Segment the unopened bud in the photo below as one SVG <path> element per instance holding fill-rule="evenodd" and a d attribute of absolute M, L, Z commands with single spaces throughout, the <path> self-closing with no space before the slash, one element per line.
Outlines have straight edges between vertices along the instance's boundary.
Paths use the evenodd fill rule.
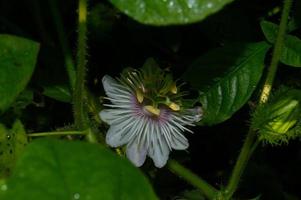
<path fill-rule="evenodd" d="M 282 134 L 285 133 L 296 124 L 299 119 L 300 115 L 300 102 L 296 100 L 288 98 L 289 99 L 285 99 L 281 100 L 272 106 L 271 119 L 273 120 L 267 124 L 267 128 L 276 133 Z"/>
<path fill-rule="evenodd" d="M 277 92 L 270 102 L 268 102 L 257 109 L 253 115 L 252 124 L 253 129 L 256 129 L 259 133 L 259 138 L 264 141 L 268 143 L 275 144 L 287 143 L 289 139 L 296 137 L 299 132 L 298 129 L 300 128 L 301 116 L 301 91 L 293 89 L 281 89 L 278 93 Z"/>

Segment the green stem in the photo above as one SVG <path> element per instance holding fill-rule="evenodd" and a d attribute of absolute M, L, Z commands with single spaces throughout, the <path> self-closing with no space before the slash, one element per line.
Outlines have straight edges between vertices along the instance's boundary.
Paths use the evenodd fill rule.
<path fill-rule="evenodd" d="M 171 171 L 176 174 L 178 175 L 189 183 L 197 188 L 202 191 L 203 194 L 209 199 L 214 199 L 218 193 L 218 190 L 216 189 L 205 181 L 189 170 L 178 163 L 177 161 L 173 160 L 169 160 L 167 165 L 170 170 Z"/>
<path fill-rule="evenodd" d="M 270 66 L 269 66 L 267 75 L 262 91 L 259 101 L 259 105 L 265 103 L 268 99 L 270 95 L 272 86 L 274 81 L 277 70 L 278 64 L 281 56 L 284 39 L 285 36 L 287 23 L 290 10 L 292 4 L 292 0 L 284 0 L 284 4 L 280 23 L 276 41 L 273 52 Z M 236 190 L 242 175 L 246 167 L 248 161 L 255 149 L 259 143 L 256 136 L 256 132 L 250 129 L 238 158 L 225 191 L 225 199 L 231 199 L 231 198 Z"/>
<path fill-rule="evenodd" d="M 260 103 L 264 103 L 268 100 L 272 87 L 277 69 L 278 65 L 281 55 L 283 47 L 285 34 L 286 34 L 286 29 L 289 16 L 290 9 L 292 5 L 292 0 L 285 0 L 284 3 L 281 19 L 277 36 L 275 45 L 273 51 L 270 67 L 269 66 L 268 72 L 259 101 Z"/>
<path fill-rule="evenodd" d="M 85 86 L 86 64 L 86 59 L 87 49 L 86 51 L 87 43 L 86 45 L 87 25 L 86 23 L 87 19 L 87 0 L 79 0 L 78 9 L 78 40 L 77 63 L 77 68 L 76 81 L 74 95 L 74 112 L 75 124 L 78 129 L 84 129 L 88 127 L 88 124 L 87 113 L 85 109 L 85 99 L 86 101 L 85 93 L 86 95 Z"/>
<path fill-rule="evenodd" d="M 92 143 L 98 143 L 98 139 L 95 132 L 93 132 L 93 129 L 92 131 L 90 127 L 86 132 L 87 132 L 85 139 L 89 142 Z"/>
<path fill-rule="evenodd" d="M 64 56 L 65 65 L 67 73 L 69 78 L 70 86 L 73 92 L 74 86 L 75 88 L 76 74 L 74 64 L 74 63 L 71 52 L 66 35 L 64 29 L 64 27 L 62 19 L 59 13 L 58 7 L 57 4 L 57 0 L 48 0 L 48 4 L 49 4 L 52 15 L 54 20 L 55 26 L 58 36 L 59 42 L 61 46 Z"/>
<path fill-rule="evenodd" d="M 250 157 L 252 152 L 255 150 L 254 146 L 254 142 L 256 138 L 256 132 L 251 130 L 250 130 L 246 138 L 243 146 L 237 160 L 232 173 L 229 181 L 225 191 L 225 199 L 231 199 L 232 196 L 236 190 L 239 183 L 241 177 L 247 165 L 247 163 Z"/>
<path fill-rule="evenodd" d="M 86 131 L 60 131 L 56 132 L 45 132 L 31 133 L 26 135 L 30 137 L 35 137 L 50 136 L 56 136 L 71 135 L 85 135 L 87 134 Z"/>

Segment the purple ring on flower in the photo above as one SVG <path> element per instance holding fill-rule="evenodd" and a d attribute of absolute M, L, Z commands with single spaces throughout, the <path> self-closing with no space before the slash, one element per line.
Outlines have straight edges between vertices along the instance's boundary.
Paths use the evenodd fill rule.
<path fill-rule="evenodd" d="M 107 108 L 100 112 L 100 116 L 102 120 L 110 125 L 110 127 L 106 135 L 106 143 L 112 147 L 117 147 L 126 145 L 126 154 L 128 158 L 135 166 L 140 167 L 145 161 L 147 155 L 152 159 L 156 167 L 160 168 L 164 166 L 168 160 L 169 154 L 172 149 L 181 150 L 187 149 L 189 145 L 187 140 L 183 134 L 184 131 L 193 132 L 185 126 L 192 126 L 201 119 L 202 111 L 200 107 L 189 109 L 183 109 L 176 111 L 165 105 L 160 104 L 156 107 L 152 105 L 148 105 L 148 101 L 144 102 L 142 96 L 137 95 L 137 91 L 135 91 L 134 87 L 130 87 L 119 80 L 116 80 L 107 75 L 105 75 L 102 80 L 103 86 L 108 99 L 112 104 L 104 104 Z M 127 78 L 132 83 L 139 83 L 138 88 L 143 84 L 143 80 L 138 81 Z"/>

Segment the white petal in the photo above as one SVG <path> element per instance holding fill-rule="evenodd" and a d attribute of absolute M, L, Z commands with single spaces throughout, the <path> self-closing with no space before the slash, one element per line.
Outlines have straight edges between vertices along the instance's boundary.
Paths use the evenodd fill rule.
<path fill-rule="evenodd" d="M 113 110 L 106 109 L 102 110 L 99 114 L 99 115 L 102 121 L 106 122 L 107 124 L 111 125 L 111 122 L 115 119 L 116 115 L 111 111 Z"/>
<path fill-rule="evenodd" d="M 123 119 L 125 117 L 129 116 L 130 113 L 132 113 L 128 110 L 122 109 L 103 109 L 99 114 L 100 117 L 102 121 L 103 121 L 110 125 L 114 123 L 116 120 Z"/>
<path fill-rule="evenodd" d="M 185 136 L 181 133 L 181 129 L 180 131 L 179 128 L 176 127 L 171 124 L 167 123 L 169 124 L 166 124 L 168 130 L 169 129 L 172 134 L 171 138 L 171 142 L 172 148 L 178 150 L 182 150 L 187 149 L 189 145 L 188 141 Z"/>
<path fill-rule="evenodd" d="M 127 88 L 121 84 L 120 84 L 115 80 L 111 77 L 107 75 L 105 75 L 102 79 L 103 86 L 107 96 L 110 98 L 117 99 L 121 99 L 119 98 L 125 99 L 129 99 L 129 98 L 131 94 Z"/>
<path fill-rule="evenodd" d="M 172 125 L 170 126 L 176 127 L 183 131 L 188 131 L 186 132 L 194 133 L 189 129 L 184 126 L 186 125 L 194 125 L 189 122 L 182 121 L 184 120 L 181 117 L 174 114 L 172 116 L 171 114 L 171 119 L 169 123 L 170 124 Z"/>
<path fill-rule="evenodd" d="M 171 142 L 172 137 L 171 139 L 171 133 L 167 126 L 167 124 L 161 123 L 160 126 L 160 130 L 166 141 L 170 150 L 171 150 L 172 147 Z"/>
<path fill-rule="evenodd" d="M 171 151 L 171 148 L 178 150 L 180 150 L 187 149 L 189 145 L 188 142 L 188 141 L 180 132 L 177 128 L 172 126 L 173 125 L 165 124 L 161 124 L 160 126 L 163 133 L 165 139 Z"/>
<path fill-rule="evenodd" d="M 153 123 L 153 119 L 147 118 L 149 117 L 144 117 L 143 119 L 145 124 L 144 127 L 143 132 L 142 132 L 140 137 L 141 139 L 138 138 L 142 144 L 147 146 L 148 148 L 150 145 L 151 139 L 151 135 L 153 135 L 154 128 Z"/>
<path fill-rule="evenodd" d="M 158 125 L 155 125 L 155 130 L 154 135 L 151 139 L 153 144 L 149 147 L 148 151 L 148 155 L 151 157 L 154 162 L 155 166 L 159 168 L 163 167 L 166 163 L 168 159 L 169 155 L 169 149 L 164 137 L 163 137 L 159 131 Z"/>
<path fill-rule="evenodd" d="M 171 144 L 173 149 L 179 150 L 183 150 L 188 148 L 189 144 L 187 139 L 172 137 Z"/>
<path fill-rule="evenodd" d="M 142 166 L 142 165 L 145 161 L 146 157 L 147 149 L 146 147 L 138 144 L 138 140 L 135 140 L 127 145 L 126 154 L 128 158 L 134 165 L 138 167 Z"/>
<path fill-rule="evenodd" d="M 112 147 L 116 147 L 121 146 L 129 142 L 135 132 L 135 131 L 132 130 L 136 127 L 132 125 L 134 124 L 130 124 L 133 122 L 133 118 L 129 117 L 127 119 L 118 124 L 112 124 L 106 135 L 106 143 L 110 145 Z"/>
<path fill-rule="evenodd" d="M 184 115 L 183 119 L 187 120 L 187 122 L 193 123 L 197 122 L 201 120 L 203 115 L 203 111 L 201 107 L 196 107 L 191 109 L 187 109 L 184 111 Z"/>
<path fill-rule="evenodd" d="M 128 141 L 128 137 L 124 136 L 123 133 L 123 129 L 117 126 L 111 126 L 108 131 L 106 137 L 106 142 L 109 146 L 114 147 L 118 147 L 123 145 L 127 143 Z"/>

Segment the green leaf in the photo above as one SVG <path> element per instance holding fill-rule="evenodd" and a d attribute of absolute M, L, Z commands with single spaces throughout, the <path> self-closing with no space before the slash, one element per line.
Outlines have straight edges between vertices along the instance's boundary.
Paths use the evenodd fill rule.
<path fill-rule="evenodd" d="M 113 7 L 102 2 L 95 4 L 91 9 L 89 15 L 88 21 L 88 25 L 90 25 L 89 30 L 93 32 L 93 37 L 95 33 L 97 37 L 97 38 L 102 37 L 102 39 L 111 39 L 112 36 L 111 33 L 115 24 L 117 20 L 116 15 L 118 11 L 114 8 Z M 101 30 L 103 31 L 98 31 Z"/>
<path fill-rule="evenodd" d="M 27 144 L 28 142 L 26 132 L 24 127 L 21 121 L 20 120 L 16 120 L 13 125 L 13 126 L 11 130 L 11 134 L 12 140 L 14 144 L 14 148 L 15 154 L 16 157 L 20 156 L 23 152 L 24 148 Z"/>
<path fill-rule="evenodd" d="M 4 125 L 0 124 L 0 177 L 5 177 L 9 175 L 12 169 L 15 165 L 15 163 L 17 159 L 22 153 L 27 143 L 27 138 L 26 133 L 22 124 L 18 119 L 13 125 L 12 129 L 8 130 Z"/>
<path fill-rule="evenodd" d="M 53 85 L 49 86 L 45 86 L 43 87 L 44 91 L 43 94 L 48 97 L 52 98 L 56 100 L 68 103 L 70 103 L 72 99 L 72 97 L 70 89 L 67 85 Z"/>
<path fill-rule="evenodd" d="M 21 110 L 25 108 L 30 104 L 32 103 L 33 99 L 33 95 L 34 95 L 32 90 L 30 89 L 26 89 L 22 91 L 18 96 L 13 104 L 13 106 L 15 109 L 16 110 Z"/>
<path fill-rule="evenodd" d="M 107 200 L 113 200 L 117 199 L 128 200 L 148 200 L 157 199 L 150 185 L 141 172 L 128 161 L 118 156 L 102 146 L 81 142 L 74 142 L 46 139 L 33 141 L 27 148 L 23 155 L 18 161 L 14 172 L 5 185 L 7 190 L 2 192 L 1 200 L 16 200 L 23 199 L 64 200 L 69 199 L 98 200 L 102 199 Z"/>
<path fill-rule="evenodd" d="M 110 0 L 110 2 L 123 12 L 138 21 L 145 24 L 158 25 L 186 24 L 196 22 L 204 19 L 208 16 L 220 10 L 227 4 L 234 0 L 121 0 Z"/>
<path fill-rule="evenodd" d="M 295 67 L 301 67 L 301 40 L 295 36 L 287 35 L 284 42 L 285 45 L 282 51 L 280 61 L 284 64 Z"/>
<path fill-rule="evenodd" d="M 267 21 L 262 21 L 260 24 L 262 30 L 264 35 L 268 42 L 273 43 L 277 40 L 276 39 L 278 31 L 278 25 L 275 24 L 271 22 Z"/>
<path fill-rule="evenodd" d="M 5 111 L 13 102 L 18 95 L 25 87 L 30 79 L 33 72 L 36 61 L 39 48 L 39 44 L 30 40 L 22 38 L 9 35 L 0 35 L 0 112 Z"/>
<path fill-rule="evenodd" d="M 257 85 L 261 77 L 263 71 L 265 54 L 270 46 L 265 42 L 259 42 L 261 43 L 243 44 L 230 44 L 220 48 L 215 49 L 202 56 L 194 62 L 184 75 L 185 78 L 195 87 L 200 90 L 201 94 L 199 100 L 203 107 L 204 115 L 200 123 L 203 125 L 211 125 L 223 122 L 229 118 L 247 102 Z"/>
<path fill-rule="evenodd" d="M 285 37 L 284 44 L 281 56 L 280 61 L 284 64 L 295 67 L 301 67 L 301 40 L 295 36 L 290 35 L 286 35 Z M 261 27 L 264 34 L 267 40 L 271 43 L 275 43 L 277 35 L 278 29 L 278 25 L 275 24 L 271 22 L 266 21 L 262 21 L 261 23 Z"/>

